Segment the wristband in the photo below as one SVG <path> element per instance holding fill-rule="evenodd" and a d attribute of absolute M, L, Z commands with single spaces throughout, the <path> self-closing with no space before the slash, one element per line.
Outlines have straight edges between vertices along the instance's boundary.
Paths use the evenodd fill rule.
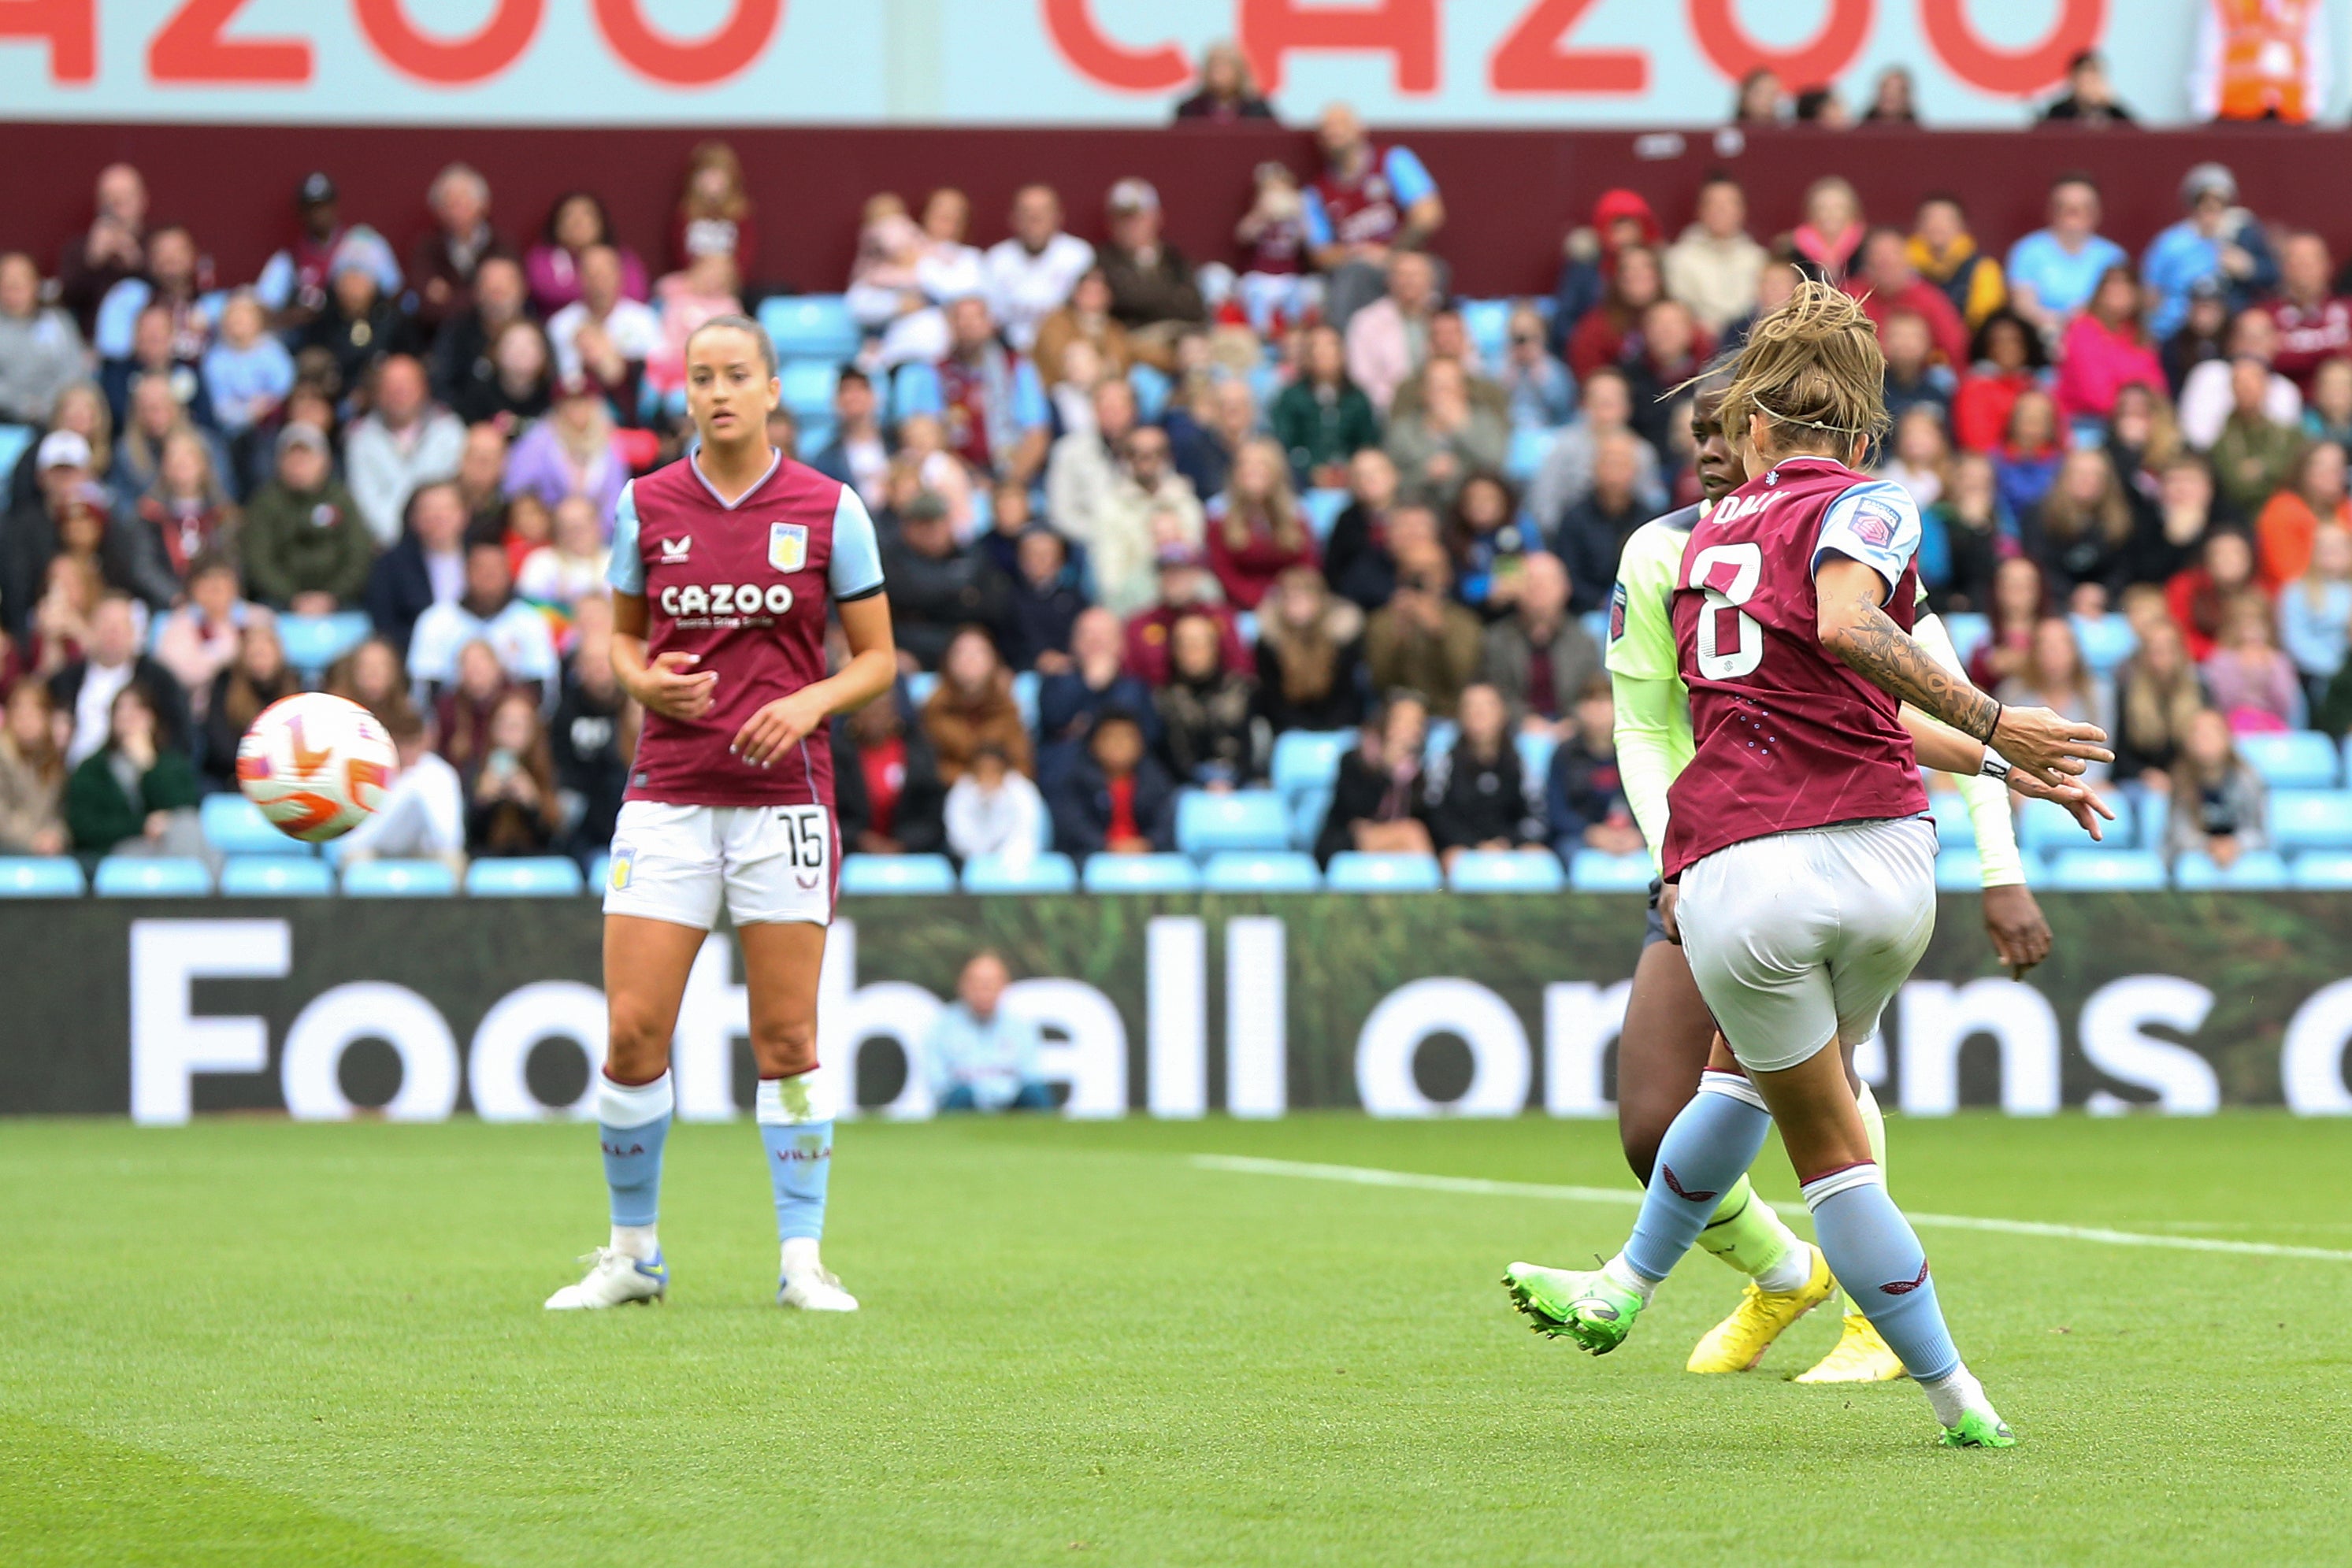
<path fill-rule="evenodd" d="M 1977 776 L 1998 780 L 2005 780 L 2011 771 L 2011 765 L 1996 751 L 1987 746 Z"/>
<path fill-rule="evenodd" d="M 1990 748 L 1994 737 L 1997 733 L 2001 716 L 2005 710 L 2003 705 L 1995 698 L 1995 709 L 1993 718 L 1985 734 L 1978 738 Z"/>

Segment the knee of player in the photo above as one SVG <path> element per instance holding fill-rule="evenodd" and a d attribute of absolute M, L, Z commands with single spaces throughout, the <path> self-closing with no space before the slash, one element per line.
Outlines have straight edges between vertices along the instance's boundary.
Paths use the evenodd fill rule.
<path fill-rule="evenodd" d="M 816 1054 L 816 1023 L 814 1017 L 801 1019 L 756 1020 L 751 1030 L 755 1054 L 763 1066 L 780 1067 L 787 1072 L 803 1071 L 814 1064 Z"/>
<path fill-rule="evenodd" d="M 613 998 L 608 1006 L 608 1057 L 614 1061 L 637 1061 L 667 1053 L 671 1030 L 667 1022 L 654 1016 L 652 1009 L 632 1006 L 624 998 Z"/>

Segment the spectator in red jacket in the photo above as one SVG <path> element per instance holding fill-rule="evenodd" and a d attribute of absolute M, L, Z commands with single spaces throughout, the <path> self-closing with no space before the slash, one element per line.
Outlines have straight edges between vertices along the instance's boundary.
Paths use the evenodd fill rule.
<path fill-rule="evenodd" d="M 1990 452 L 2000 444 L 2008 425 L 2011 410 L 2020 393 L 2039 383 L 2047 359 L 2039 335 L 2019 316 L 2005 308 L 1994 312 L 1977 330 L 1970 351 L 1971 366 L 1961 380 L 1953 402 L 1953 428 L 1956 440 L 1965 451 Z"/>
<path fill-rule="evenodd" d="M 2084 311 L 2071 323 L 2062 340 L 2055 393 L 2062 412 L 2069 417 L 2106 419 L 2112 414 L 2118 392 L 2126 385 L 2144 385 L 2160 392 L 2167 387 L 2162 363 L 2147 332 L 2143 319 L 2141 286 L 2128 266 L 2114 266 L 2104 273 Z"/>
<path fill-rule="evenodd" d="M 1127 671 L 1156 688 L 1166 685 L 1171 674 L 1171 638 L 1175 622 L 1190 615 L 1203 615 L 1216 621 L 1221 630 L 1225 668 L 1249 668 L 1248 656 L 1230 609 L 1218 600 L 1218 588 L 1202 549 L 1173 538 L 1160 545 L 1158 553 L 1158 596 L 1154 603 L 1129 620 L 1125 630 Z"/>
<path fill-rule="evenodd" d="M 1614 270 L 1601 303 L 1582 318 L 1569 340 L 1566 356 L 1570 368 L 1580 382 L 1602 367 L 1622 362 L 1631 340 L 1638 334 L 1643 312 L 1664 296 L 1663 273 L 1657 252 L 1644 245 L 1626 246 L 1616 254 Z"/>
<path fill-rule="evenodd" d="M 1956 371 L 1968 364 L 1969 330 L 1946 292 L 1921 276 L 1911 262 L 1906 236 L 1892 226 L 1877 226 L 1869 231 L 1858 254 L 1859 268 L 1842 284 L 1845 291 L 1861 300 L 1864 313 L 1882 332 L 1890 315 L 1906 309 L 1919 315 L 1928 325 L 1937 351 Z"/>
<path fill-rule="evenodd" d="M 2352 353 L 2352 302 L 2332 291 L 2332 260 L 2326 242 L 2315 233 L 2298 233 L 2286 237 L 2281 245 L 2280 295 L 2267 308 L 2279 330 L 2273 370 L 2293 381 L 2307 398 L 2318 366 L 2328 359 Z"/>
<path fill-rule="evenodd" d="M 1236 456 L 1225 491 L 1212 498 L 1205 510 L 1208 559 L 1229 603 L 1242 609 L 1255 611 L 1276 579 L 1295 566 L 1318 567 L 1316 544 L 1290 489 L 1287 465 L 1278 442 L 1260 436 L 1244 443 Z"/>

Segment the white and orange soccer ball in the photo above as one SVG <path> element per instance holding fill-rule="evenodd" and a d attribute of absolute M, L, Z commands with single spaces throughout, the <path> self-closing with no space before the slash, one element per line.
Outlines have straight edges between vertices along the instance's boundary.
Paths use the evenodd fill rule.
<path fill-rule="evenodd" d="M 396 765 L 396 753 L 382 725 L 360 705 L 331 694 L 311 692 L 285 697 L 263 710 L 240 742 L 236 767 L 240 789 L 271 823 L 291 837 L 311 842 L 340 838 L 380 808 Z"/>

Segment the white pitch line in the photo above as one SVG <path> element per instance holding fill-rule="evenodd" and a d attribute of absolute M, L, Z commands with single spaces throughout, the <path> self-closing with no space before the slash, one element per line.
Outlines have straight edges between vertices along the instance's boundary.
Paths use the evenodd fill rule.
<path fill-rule="evenodd" d="M 1190 1157 L 1195 1167 L 1236 1173 L 1329 1181 L 1359 1186 L 1638 1207 L 1643 1197 L 1638 1189 L 1510 1182 L 1335 1165 L 1204 1154 Z M 1906 1211 L 1906 1215 L 1915 1225 L 2145 1248 L 2352 1262 L 2352 1251 L 2280 1244 L 2132 1232 L 2104 1228 Z M 1775 1204 L 1781 1213 L 1801 1217 L 1807 1211 L 1802 1204 Z"/>

